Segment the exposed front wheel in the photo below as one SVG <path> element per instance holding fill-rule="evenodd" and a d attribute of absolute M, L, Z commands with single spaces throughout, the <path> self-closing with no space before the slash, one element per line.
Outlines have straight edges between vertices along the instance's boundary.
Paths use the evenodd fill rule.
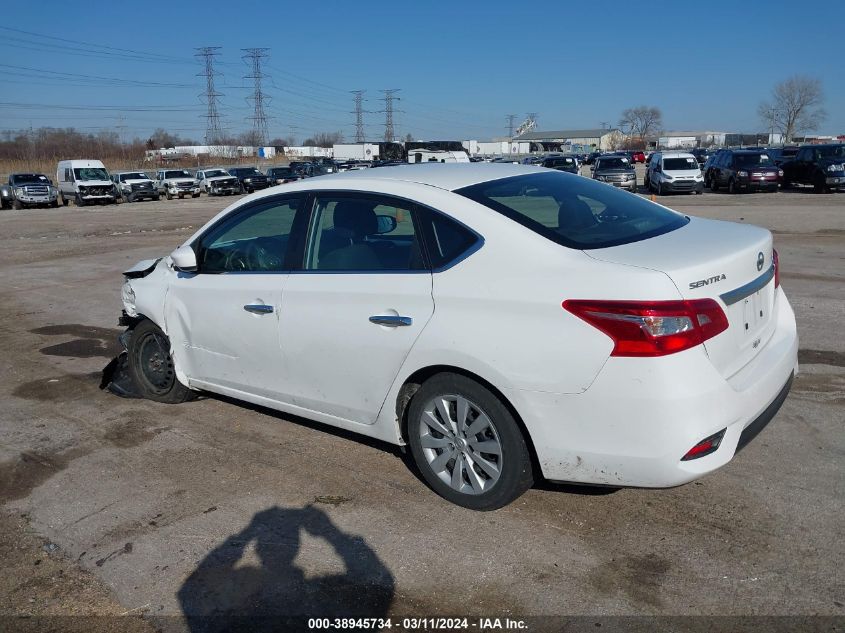
<path fill-rule="evenodd" d="M 129 372 L 136 386 L 145 398 L 159 402 L 172 404 L 181 403 L 193 398 L 195 394 L 177 380 L 175 368 L 170 352 L 170 342 L 164 333 L 152 321 L 143 320 L 132 331 L 128 346 Z"/>
<path fill-rule="evenodd" d="M 455 504 L 475 510 L 492 510 L 503 507 L 523 494 L 534 482 L 529 452 L 522 431 L 506 405 L 483 385 L 461 375 L 444 373 L 435 376 L 424 383 L 411 401 L 408 413 L 408 438 L 413 458 L 424 479 L 438 494 Z"/>
<path fill-rule="evenodd" d="M 200 197 L 200 193 L 195 193 L 197 194 L 192 194 L 192 198 L 196 198 Z"/>

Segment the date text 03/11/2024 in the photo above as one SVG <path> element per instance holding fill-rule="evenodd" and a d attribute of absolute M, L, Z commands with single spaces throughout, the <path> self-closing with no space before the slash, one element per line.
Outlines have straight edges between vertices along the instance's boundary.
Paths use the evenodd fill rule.
<path fill-rule="evenodd" d="M 471 629 L 481 631 L 508 630 L 527 630 L 527 625 L 524 620 L 507 618 L 454 618 L 432 617 L 430 618 L 404 618 L 400 619 L 384 618 L 312 618 L 308 620 L 308 629 L 313 630 L 355 630 L 368 629 L 376 631 L 396 629 L 400 631 L 406 631 L 466 630 Z"/>

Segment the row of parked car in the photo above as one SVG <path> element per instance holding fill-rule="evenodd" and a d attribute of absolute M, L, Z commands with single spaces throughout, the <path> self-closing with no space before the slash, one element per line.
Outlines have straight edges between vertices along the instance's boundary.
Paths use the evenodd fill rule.
<path fill-rule="evenodd" d="M 5 184 L 0 185 L 0 207 L 20 209 L 30 207 L 68 205 L 72 200 L 76 206 L 152 200 L 192 197 L 203 195 L 233 195 L 252 192 L 272 186 L 339 170 L 334 164 L 320 164 L 301 161 L 292 163 L 286 167 L 271 167 L 264 173 L 253 167 L 203 168 L 196 170 L 161 168 L 153 174 L 140 170 L 109 172 L 100 160 L 67 160 L 58 163 L 55 182 L 42 173 L 12 173 Z"/>

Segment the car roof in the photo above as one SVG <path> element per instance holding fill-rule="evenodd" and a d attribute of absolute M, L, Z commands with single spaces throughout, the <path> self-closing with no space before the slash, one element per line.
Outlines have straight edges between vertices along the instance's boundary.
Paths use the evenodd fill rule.
<path fill-rule="evenodd" d="M 350 184 L 359 179 L 401 181 L 427 185 L 450 191 L 480 183 L 515 176 L 549 172 L 543 168 L 511 163 L 421 163 L 404 166 L 384 167 L 373 170 L 365 170 L 328 175 L 319 178 L 330 178 L 342 186 L 343 181 L 351 181 Z"/>

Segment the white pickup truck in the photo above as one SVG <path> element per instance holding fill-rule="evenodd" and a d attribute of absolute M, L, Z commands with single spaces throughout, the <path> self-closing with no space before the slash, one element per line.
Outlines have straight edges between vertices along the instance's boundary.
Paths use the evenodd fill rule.
<path fill-rule="evenodd" d="M 160 194 L 165 195 L 168 200 L 172 200 L 174 196 L 180 198 L 189 195 L 195 198 L 200 196 L 200 190 L 199 183 L 193 174 L 187 170 L 179 169 L 162 169 L 157 172 L 156 179 L 156 187 Z"/>

